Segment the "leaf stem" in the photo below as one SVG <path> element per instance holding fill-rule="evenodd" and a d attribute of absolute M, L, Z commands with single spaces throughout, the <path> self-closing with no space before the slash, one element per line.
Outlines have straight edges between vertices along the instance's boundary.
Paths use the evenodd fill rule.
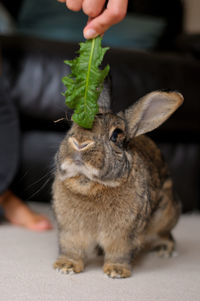
<path fill-rule="evenodd" d="M 96 38 L 92 39 L 91 51 L 89 59 L 87 74 L 86 79 L 86 84 L 84 96 L 84 110 L 86 110 L 86 103 L 88 88 L 89 82 L 89 78 L 91 73 L 90 72 L 92 61 L 93 56 L 94 52 L 94 48 L 96 39 L 94 39 Z"/>

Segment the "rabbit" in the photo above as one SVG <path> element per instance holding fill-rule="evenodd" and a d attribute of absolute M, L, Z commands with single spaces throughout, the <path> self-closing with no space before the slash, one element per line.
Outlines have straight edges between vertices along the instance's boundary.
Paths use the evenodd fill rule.
<path fill-rule="evenodd" d="M 96 248 L 103 250 L 104 258 L 103 272 L 111 278 L 125 278 L 131 276 L 132 271 L 131 264 L 133 257 L 147 244 L 151 243 L 151 248 L 156 249 L 160 256 L 171 256 L 174 250 L 175 243 L 171 231 L 176 224 L 181 212 L 180 201 L 176 196 L 166 163 L 164 161 L 160 151 L 151 139 L 143 134 L 153 130 L 163 123 L 183 102 L 183 96 L 177 92 L 171 92 L 155 91 L 148 94 L 124 111 L 116 114 L 112 113 L 109 107 L 110 101 L 109 93 L 104 92 L 100 97 L 99 106 L 99 112 L 95 117 L 92 129 L 85 129 L 74 123 L 62 142 L 56 155 L 56 171 L 52 189 L 53 197 L 53 207 L 58 225 L 59 246 L 60 254 L 57 260 L 54 264 L 54 268 L 64 273 L 74 272 L 79 273 L 83 271 L 88 252 Z"/>

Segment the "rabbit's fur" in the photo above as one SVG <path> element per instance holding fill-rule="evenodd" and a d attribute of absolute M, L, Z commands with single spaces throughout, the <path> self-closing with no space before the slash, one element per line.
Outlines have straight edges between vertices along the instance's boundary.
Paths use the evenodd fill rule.
<path fill-rule="evenodd" d="M 180 212 L 180 204 L 174 193 L 172 181 L 169 175 L 167 167 L 158 148 L 151 139 L 143 135 L 157 127 L 167 119 L 183 102 L 183 98 L 181 94 L 174 92 L 164 92 L 156 91 L 148 94 L 124 112 L 113 114 L 106 105 L 102 105 L 101 113 L 96 115 L 92 130 L 82 128 L 75 124 L 71 128 L 62 142 L 56 157 L 57 169 L 53 186 L 53 205 L 58 223 L 60 255 L 54 265 L 55 268 L 67 273 L 71 271 L 78 273 L 83 271 L 85 258 L 89 249 L 94 249 L 98 246 L 103 250 L 105 257 L 103 269 L 105 273 L 111 277 L 127 277 L 131 275 L 131 259 L 146 242 L 151 242 L 152 247 L 156 248 L 160 255 L 170 256 L 174 249 L 174 242 L 171 231 L 177 222 Z"/>

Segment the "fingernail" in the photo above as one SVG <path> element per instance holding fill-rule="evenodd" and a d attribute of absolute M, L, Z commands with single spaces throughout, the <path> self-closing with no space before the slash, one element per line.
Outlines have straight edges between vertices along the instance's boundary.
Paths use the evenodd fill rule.
<path fill-rule="evenodd" d="M 84 32 L 84 36 L 86 39 L 90 39 L 96 37 L 97 34 L 95 30 L 93 29 L 89 29 Z"/>

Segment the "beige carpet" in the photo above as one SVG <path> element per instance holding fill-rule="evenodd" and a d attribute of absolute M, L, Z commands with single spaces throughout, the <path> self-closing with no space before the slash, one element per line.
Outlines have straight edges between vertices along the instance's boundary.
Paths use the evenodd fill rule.
<path fill-rule="evenodd" d="M 6 224 L 0 224 L 0 238 L 1 242 L 0 251 L 0 301 L 63 301 L 127 301 L 131 300 L 144 301 L 200 301 L 200 215 L 195 214 L 182 217 L 174 232 L 177 242 L 177 248 L 178 256 L 170 259 L 163 259 L 159 258 L 153 253 L 146 255 L 138 262 L 134 268 L 132 277 L 128 279 L 109 279 L 103 273 L 101 267 L 102 263 L 102 259 L 95 259 L 88 263 L 84 273 L 71 275 L 63 275 L 52 269 L 52 264 L 57 255 L 57 245 L 56 230 L 51 231 L 44 233 L 36 233 Z M 49 207 L 42 205 L 31 205 L 39 211 L 45 213 L 50 216 L 53 221 L 52 214 Z"/>

